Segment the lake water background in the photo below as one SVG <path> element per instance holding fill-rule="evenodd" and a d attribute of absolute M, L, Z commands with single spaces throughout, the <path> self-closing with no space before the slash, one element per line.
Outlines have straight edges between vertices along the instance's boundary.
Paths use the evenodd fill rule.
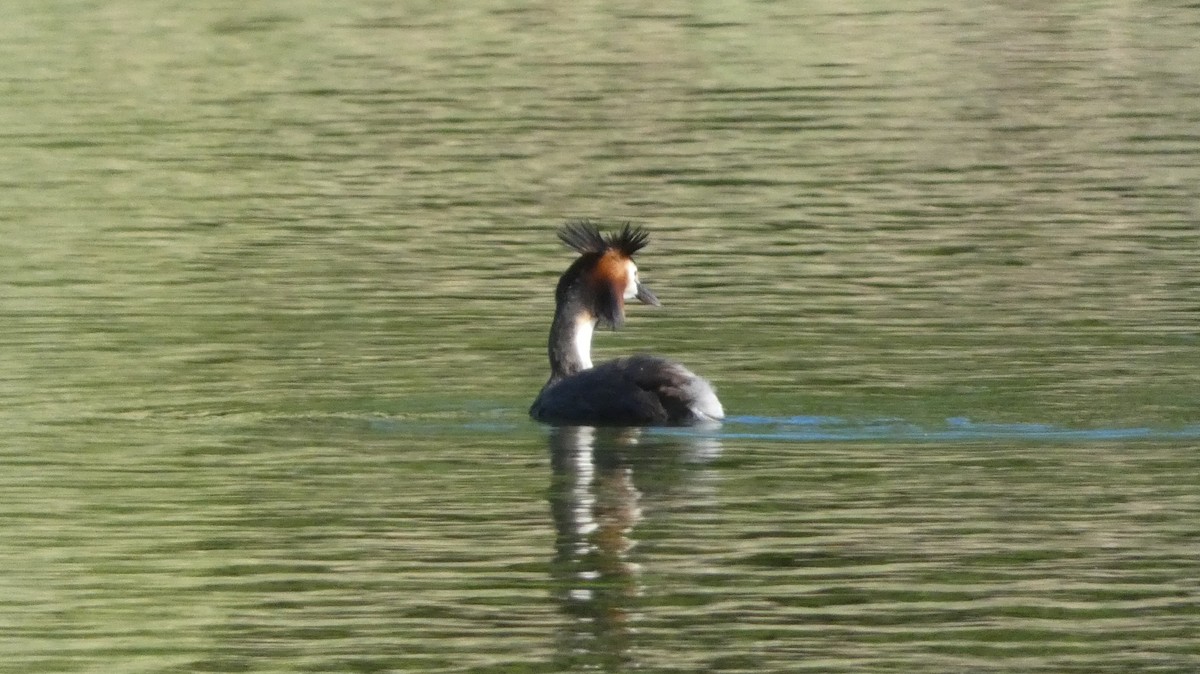
<path fill-rule="evenodd" d="M 899 671 L 1194 672 L 1200 665 L 1200 100 L 1200 9 L 1185 3 L 646 3 L 220 2 L 173 6 L 128 0 L 64 5 L 17 1 L 0 10 L 0 317 L 0 662 L 18 672 L 216 672 Z M 646 349 L 679 359 L 714 382 L 731 417 L 719 430 L 553 431 L 528 421 L 525 410 L 546 376 L 545 343 L 556 277 L 572 259 L 553 232 L 575 216 L 645 225 L 653 235 L 638 264 L 665 306 L 631 308 L 625 330 L 596 337 L 598 358 Z"/>

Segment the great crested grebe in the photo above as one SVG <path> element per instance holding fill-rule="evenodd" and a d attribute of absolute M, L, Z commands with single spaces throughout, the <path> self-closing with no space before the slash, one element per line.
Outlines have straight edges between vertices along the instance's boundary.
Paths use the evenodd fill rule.
<path fill-rule="evenodd" d="M 549 336 L 548 349 L 551 375 L 530 408 L 530 416 L 537 421 L 563 425 L 671 425 L 713 422 L 724 418 L 724 411 L 710 384 L 679 364 L 655 356 L 640 354 L 592 365 L 590 353 L 591 338 L 598 321 L 617 329 L 624 324 L 624 300 L 634 299 L 657 307 L 661 303 L 641 282 L 632 256 L 646 245 L 648 233 L 627 223 L 621 231 L 604 236 L 588 221 L 569 223 L 557 233 L 561 240 L 581 255 L 559 279 L 555 294 L 556 308 Z"/>

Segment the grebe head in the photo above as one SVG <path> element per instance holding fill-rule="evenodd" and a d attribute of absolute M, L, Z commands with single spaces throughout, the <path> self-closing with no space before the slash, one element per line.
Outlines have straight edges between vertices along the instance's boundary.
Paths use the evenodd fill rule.
<path fill-rule="evenodd" d="M 637 267 L 632 258 L 648 242 L 648 233 L 627 223 L 617 232 L 603 236 L 595 225 L 587 221 L 569 223 L 557 235 L 567 245 L 581 254 L 561 277 L 556 292 L 556 300 L 560 308 L 571 302 L 581 302 L 581 307 L 592 319 L 602 321 L 616 329 L 623 325 L 625 300 L 635 300 L 654 306 L 661 306 L 657 297 L 640 282 Z"/>

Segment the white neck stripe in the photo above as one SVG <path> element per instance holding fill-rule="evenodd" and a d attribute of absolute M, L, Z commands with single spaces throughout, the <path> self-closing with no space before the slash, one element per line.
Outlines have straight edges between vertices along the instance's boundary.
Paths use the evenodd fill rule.
<path fill-rule="evenodd" d="M 593 366 L 590 356 L 590 347 L 596 320 L 583 315 L 576 319 L 573 340 L 573 345 L 575 349 L 578 360 L 582 369 L 591 369 Z"/>

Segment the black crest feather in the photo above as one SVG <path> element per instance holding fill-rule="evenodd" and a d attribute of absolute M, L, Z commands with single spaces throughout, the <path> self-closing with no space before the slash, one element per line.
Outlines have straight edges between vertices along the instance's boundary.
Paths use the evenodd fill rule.
<path fill-rule="evenodd" d="M 639 227 L 634 227 L 629 223 L 625 223 L 622 229 L 605 237 L 594 223 L 586 220 L 569 222 L 558 233 L 558 237 L 569 247 L 582 254 L 602 254 L 610 250 L 616 250 L 624 256 L 630 258 L 648 243 L 649 233 Z"/>

